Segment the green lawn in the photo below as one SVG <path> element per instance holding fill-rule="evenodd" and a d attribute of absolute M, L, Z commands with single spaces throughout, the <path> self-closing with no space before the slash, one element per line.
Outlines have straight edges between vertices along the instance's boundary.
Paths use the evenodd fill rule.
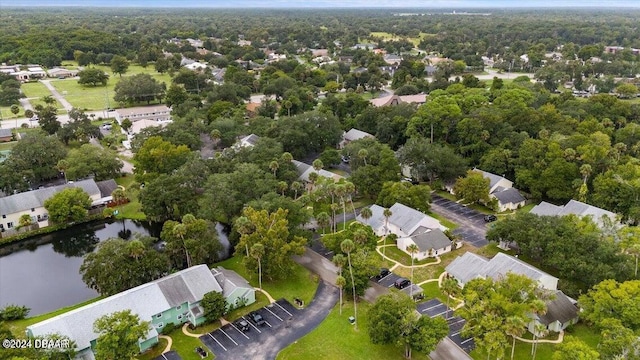
<path fill-rule="evenodd" d="M 102 297 L 98 297 L 72 306 L 62 308 L 49 313 L 43 314 L 37 316 L 31 317 L 25 319 L 12 321 L 7 321 L 6 323 L 13 334 L 18 337 L 25 337 L 25 331 L 27 326 L 37 323 L 78 308 L 97 301 L 103 298 Z"/>
<path fill-rule="evenodd" d="M 438 214 L 434 213 L 430 211 L 427 211 L 427 215 L 428 215 L 440 221 L 440 223 L 446 227 L 450 230 L 453 230 L 459 227 L 457 224 Z"/>
<path fill-rule="evenodd" d="M 45 96 L 50 96 L 52 95 L 48 88 L 43 84 L 39 82 L 31 82 L 29 83 L 22 84 L 21 89 L 27 98 L 41 98 Z"/>
<path fill-rule="evenodd" d="M 287 360 L 291 359 L 302 360 L 330 359 L 334 360 L 369 359 L 403 359 L 403 348 L 393 345 L 376 345 L 371 343 L 368 335 L 367 312 L 371 305 L 364 302 L 358 303 L 358 330 L 348 322 L 348 317 L 353 315 L 353 306 L 351 302 L 343 304 L 342 316 L 339 312 L 339 305 L 333 308 L 328 317 L 312 332 L 280 352 L 277 357 L 278 360 Z M 427 359 L 426 355 L 414 352 L 412 359 Z"/>
<path fill-rule="evenodd" d="M 181 327 L 179 327 L 167 335 L 172 338 L 172 348 L 170 349 L 177 351 L 183 360 L 200 360 L 201 358 L 195 351 L 195 347 L 201 347 L 206 348 L 202 342 L 197 338 L 186 336 L 182 331 Z M 207 351 L 208 355 L 206 359 L 213 359 L 214 357 L 211 351 Z"/>
<path fill-rule="evenodd" d="M 0 106 L 0 111 L 2 119 L 7 120 L 7 119 L 11 119 L 23 117 L 24 111 L 23 107 L 21 105 L 17 105 L 19 106 L 19 113 L 15 116 L 11 111 L 10 106 Z"/>
<path fill-rule="evenodd" d="M 10 141 L 12 142 L 8 142 L 0 143 L 0 151 L 12 150 L 11 149 L 19 142 L 17 141 Z"/>
<path fill-rule="evenodd" d="M 142 206 L 138 199 L 139 190 L 135 189 L 128 189 L 135 180 L 133 175 L 129 175 L 115 179 L 116 183 L 124 187 L 128 197 L 129 197 L 130 201 L 129 203 L 115 207 L 114 209 L 118 210 L 119 212 L 116 218 L 120 219 L 145 220 L 146 216 L 142 211 Z"/>
<path fill-rule="evenodd" d="M 446 191 L 442 190 L 436 190 L 436 194 L 439 195 L 439 196 L 454 202 L 458 201 L 458 199 L 453 195 Z"/>
<path fill-rule="evenodd" d="M 51 83 L 74 107 L 83 109 L 94 110 L 102 110 L 108 107 L 113 108 L 119 106 L 113 98 L 115 85 L 119 82 L 121 78 L 112 74 L 110 68 L 107 66 L 96 65 L 95 67 L 108 73 L 110 77 L 106 86 L 99 86 L 95 87 L 89 86 L 83 86 L 77 83 L 77 79 L 51 80 Z M 160 82 L 165 82 L 168 87 L 171 83 L 171 79 L 170 75 L 157 73 L 153 66 L 149 66 L 145 69 L 140 66 L 131 64 L 123 77 L 125 77 L 141 73 L 147 73 Z"/>
<path fill-rule="evenodd" d="M 411 265 L 411 257 L 406 253 L 395 246 L 388 246 L 380 249 L 384 254 L 390 258 L 395 260 L 404 265 L 409 266 Z M 426 264 L 435 262 L 437 260 L 434 258 L 430 258 L 420 261 L 414 260 L 413 265 L 419 265 Z M 387 245 L 391 244 L 387 241 Z"/>
<path fill-rule="evenodd" d="M 137 359 L 142 360 L 151 360 L 162 354 L 167 345 L 167 340 L 160 338 L 158 344 L 157 344 L 153 347 L 143 354 L 137 356 Z"/>
<path fill-rule="evenodd" d="M 318 285 L 319 280 L 317 276 L 299 264 L 295 263 L 293 270 L 288 278 L 272 281 L 263 278 L 263 289 L 266 291 L 275 299 L 286 298 L 290 303 L 294 303 L 294 298 L 298 298 L 302 300 L 307 304 L 313 299 Z M 214 266 L 221 266 L 235 271 L 249 281 L 252 286 L 258 287 L 258 274 L 247 271 L 242 263 L 242 259 L 238 255 L 224 261 L 214 264 Z"/>

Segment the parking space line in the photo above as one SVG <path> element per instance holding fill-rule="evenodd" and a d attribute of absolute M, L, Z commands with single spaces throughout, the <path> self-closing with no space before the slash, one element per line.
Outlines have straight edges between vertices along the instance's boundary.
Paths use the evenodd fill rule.
<path fill-rule="evenodd" d="M 245 333 L 240 330 L 232 323 L 230 323 L 231 326 L 242 335 L 246 338 L 249 339 L 249 338 Z"/>
<path fill-rule="evenodd" d="M 444 305 L 440 303 L 440 304 L 435 305 L 428 308 L 423 309 L 422 311 L 428 311 L 428 310 Z"/>
<path fill-rule="evenodd" d="M 211 333 L 208 333 L 209 336 L 226 352 L 227 350 L 216 338 L 211 335 Z"/>
<path fill-rule="evenodd" d="M 282 322 L 284 320 L 281 318 L 269 309 L 267 307 L 263 308 L 265 309 L 273 315 Z"/>
<path fill-rule="evenodd" d="M 243 316 L 241 317 L 246 321 L 257 331 L 259 332 L 257 333 L 261 333 L 261 332 L 252 322 L 248 320 Z"/>
<path fill-rule="evenodd" d="M 288 316 L 293 316 L 293 314 L 292 314 L 276 302 L 275 304 L 284 311 L 288 314 L 290 315 Z"/>
<path fill-rule="evenodd" d="M 390 276 L 392 274 L 389 274 L 380 279 L 375 282 L 379 282 Z"/>
<path fill-rule="evenodd" d="M 446 314 L 448 310 L 437 314 L 436 314 L 432 316 L 430 317 L 433 318 L 434 318 L 441 315 Z"/>
<path fill-rule="evenodd" d="M 221 327 L 219 330 L 220 331 L 227 337 L 237 346 L 238 344 L 235 340 L 230 337 Z"/>
<path fill-rule="evenodd" d="M 272 326 L 269 322 L 265 320 L 265 322 L 271 329 Z"/>
<path fill-rule="evenodd" d="M 464 344 L 469 341 L 473 340 L 473 337 L 470 338 L 463 341 L 461 341 L 461 345 Z"/>
<path fill-rule="evenodd" d="M 463 319 L 459 319 L 461 320 L 458 320 L 449 324 L 449 326 L 451 326 L 461 322 L 462 322 L 466 321 Z"/>

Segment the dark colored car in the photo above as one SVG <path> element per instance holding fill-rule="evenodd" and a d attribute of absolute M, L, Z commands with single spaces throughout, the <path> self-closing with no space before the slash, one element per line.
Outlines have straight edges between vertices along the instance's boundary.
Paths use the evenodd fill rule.
<path fill-rule="evenodd" d="M 249 315 L 250 319 L 258 326 L 262 326 L 265 325 L 266 321 L 264 319 L 259 313 L 255 312 L 251 312 Z"/>
<path fill-rule="evenodd" d="M 485 215 L 484 217 L 484 221 L 487 222 L 493 222 L 497 220 L 497 217 L 494 215 Z"/>
<path fill-rule="evenodd" d="M 404 278 L 400 278 L 395 281 L 394 286 L 398 289 L 402 289 L 411 285 L 411 284 L 410 280 Z"/>
<path fill-rule="evenodd" d="M 241 318 L 242 319 L 237 320 L 235 323 L 236 328 L 243 332 L 246 332 L 250 330 L 250 328 L 249 323 L 245 320 Z"/>
<path fill-rule="evenodd" d="M 375 278 L 378 281 L 387 276 L 391 273 L 389 269 L 383 268 L 381 268 L 379 274 L 376 275 Z"/>

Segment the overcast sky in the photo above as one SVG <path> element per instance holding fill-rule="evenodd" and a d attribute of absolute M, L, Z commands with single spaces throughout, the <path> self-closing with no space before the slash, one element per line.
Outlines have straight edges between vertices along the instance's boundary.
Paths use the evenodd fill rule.
<path fill-rule="evenodd" d="M 67 6 L 142 7 L 189 7 L 246 8 L 251 7 L 266 8 L 333 8 L 346 7 L 350 8 L 379 7 L 395 8 L 402 7 L 445 8 L 469 8 L 473 7 L 488 8 L 531 7 L 600 7 L 609 9 L 620 7 L 631 7 L 640 8 L 640 0 L 505 0 L 367 0 L 309 0 L 305 1 L 297 0 L 111 0 L 107 1 L 101 0 L 25 0 L 14 2 L 0 0 L 0 7 L 9 5 L 16 6 Z"/>

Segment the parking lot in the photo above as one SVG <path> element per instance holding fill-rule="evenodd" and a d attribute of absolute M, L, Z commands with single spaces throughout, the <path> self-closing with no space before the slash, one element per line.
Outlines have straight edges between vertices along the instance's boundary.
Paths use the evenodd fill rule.
<path fill-rule="evenodd" d="M 486 234 L 487 227 L 484 218 L 484 214 L 478 211 L 471 209 L 453 201 L 444 198 L 436 194 L 432 194 L 432 199 L 431 210 L 443 216 L 459 225 L 459 227 L 452 232 L 455 234 L 461 236 L 463 240 L 474 246 L 479 247 L 487 245 Z"/>
<path fill-rule="evenodd" d="M 178 355 L 176 351 L 169 351 L 153 359 L 156 360 L 182 360 L 182 358 Z"/>
<path fill-rule="evenodd" d="M 276 334 L 280 328 L 284 326 L 288 327 L 290 322 L 294 321 L 299 310 L 282 298 L 275 303 L 273 303 L 255 311 L 262 316 L 265 322 L 262 326 L 258 326 L 246 315 L 241 318 L 245 320 L 249 323 L 249 330 L 244 332 L 234 323 L 228 324 L 212 332 L 200 337 L 200 339 L 207 347 L 211 351 L 216 355 L 216 359 L 222 359 L 226 358 L 224 354 L 237 347 L 245 345 L 255 341 L 262 341 Z"/>
<path fill-rule="evenodd" d="M 463 318 L 456 316 L 452 316 L 453 310 L 447 310 L 447 306 L 437 299 L 433 299 L 417 305 L 417 309 L 422 315 L 432 317 L 441 316 L 446 319 L 449 327 L 449 333 L 448 337 L 458 346 L 468 353 L 469 353 L 474 349 L 475 345 L 473 338 L 463 338 L 461 335 L 461 331 L 465 323 Z M 447 315 L 451 317 L 447 319 Z"/>

